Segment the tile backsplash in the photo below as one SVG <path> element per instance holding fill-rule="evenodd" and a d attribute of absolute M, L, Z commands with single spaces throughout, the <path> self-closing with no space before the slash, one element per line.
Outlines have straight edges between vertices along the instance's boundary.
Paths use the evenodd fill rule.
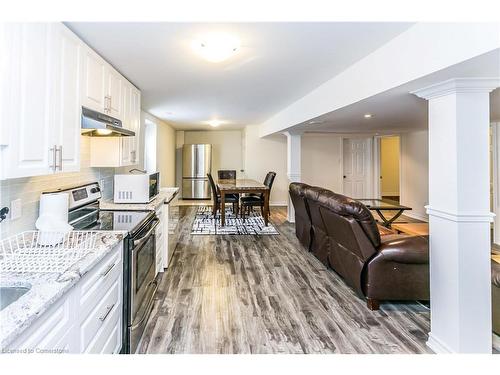
<path fill-rule="evenodd" d="M 35 222 L 38 216 L 40 194 L 44 191 L 51 190 L 63 187 L 77 185 L 97 181 L 101 184 L 102 193 L 104 198 L 111 198 L 113 193 L 113 177 L 115 172 L 115 168 L 90 168 L 90 138 L 81 136 L 81 167 L 79 172 L 69 173 L 63 173 L 33 177 L 4 180 L 0 181 L 0 207 L 10 207 L 12 201 L 20 198 L 22 201 L 22 214 L 20 218 L 15 220 L 11 220 L 9 215 L 6 220 L 0 223 L 0 240 L 14 234 L 27 230 L 34 229 Z"/>

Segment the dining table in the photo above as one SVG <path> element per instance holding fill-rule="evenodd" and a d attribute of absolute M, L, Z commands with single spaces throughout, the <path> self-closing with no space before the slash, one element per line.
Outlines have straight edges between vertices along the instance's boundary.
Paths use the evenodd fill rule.
<path fill-rule="evenodd" d="M 260 182 L 250 179 L 219 179 L 217 182 L 217 187 L 220 193 L 221 199 L 221 226 L 225 226 L 225 196 L 228 194 L 248 194 L 252 193 L 261 195 L 262 193 L 264 200 L 263 212 L 264 216 L 264 222 L 267 227 L 269 219 L 269 187 Z"/>

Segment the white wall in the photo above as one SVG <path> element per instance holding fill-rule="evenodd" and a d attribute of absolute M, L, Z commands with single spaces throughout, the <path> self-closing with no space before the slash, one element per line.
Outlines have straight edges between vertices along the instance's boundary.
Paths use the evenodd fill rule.
<path fill-rule="evenodd" d="M 248 126 L 245 128 L 244 143 L 244 153 L 245 177 L 260 181 L 264 181 L 267 172 L 272 171 L 276 172 L 276 176 L 271 193 L 270 204 L 283 206 L 287 205 L 288 193 L 287 160 L 287 141 L 285 135 L 277 134 L 262 138 L 259 137 L 259 128 L 256 126 Z"/>
<path fill-rule="evenodd" d="M 160 173 L 161 187 L 169 187 L 176 186 L 175 175 L 176 151 L 176 138 L 175 129 L 166 123 L 161 121 L 157 122 L 157 131 L 156 142 L 157 148 L 156 152 L 157 162 L 157 169 Z"/>
<path fill-rule="evenodd" d="M 424 206 L 428 204 L 429 168 L 429 159 L 428 130 L 400 134 L 401 150 L 401 179 L 400 196 L 401 204 L 412 207 L 412 211 L 405 211 L 405 215 L 428 221 Z"/>
<path fill-rule="evenodd" d="M 148 146 L 145 135 L 145 125 L 146 119 L 156 125 L 156 170 L 160 172 L 161 187 L 169 187 L 176 186 L 175 173 L 176 147 L 176 138 L 175 129 L 165 122 L 146 112 L 142 111 L 141 114 L 141 136 L 140 159 L 139 168 L 145 169 L 144 162 L 144 148 Z M 131 167 L 126 167 L 122 173 L 126 173 Z"/>
<path fill-rule="evenodd" d="M 343 187 L 343 182 L 341 178 L 342 148 L 342 136 L 331 134 L 303 134 L 302 139 L 301 164 L 302 182 L 312 185 L 323 187 L 341 194 Z"/>

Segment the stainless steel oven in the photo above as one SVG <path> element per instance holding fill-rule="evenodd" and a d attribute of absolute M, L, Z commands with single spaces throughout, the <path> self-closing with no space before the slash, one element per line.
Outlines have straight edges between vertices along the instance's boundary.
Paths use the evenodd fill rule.
<path fill-rule="evenodd" d="M 127 326 L 127 352 L 134 353 L 136 350 L 145 328 L 147 320 L 151 312 L 155 295 L 157 288 L 157 281 L 155 280 L 156 250 L 156 238 L 155 231 L 160 221 L 156 217 L 136 233 L 131 235 L 128 240 L 128 245 L 129 249 L 128 253 L 130 258 L 128 263 L 130 268 L 128 274 L 129 280 L 127 284 L 129 289 L 128 293 Z"/>

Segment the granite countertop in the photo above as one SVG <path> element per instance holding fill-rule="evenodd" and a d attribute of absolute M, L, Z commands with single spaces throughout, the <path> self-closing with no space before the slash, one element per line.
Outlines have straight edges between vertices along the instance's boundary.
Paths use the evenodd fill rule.
<path fill-rule="evenodd" d="M 101 200 L 99 208 L 102 210 L 114 210 L 137 211 L 155 211 L 163 204 L 168 204 L 177 194 L 180 188 L 176 187 L 171 187 L 167 188 L 161 188 L 159 193 L 151 202 L 147 203 L 115 203 L 111 200 Z"/>
<path fill-rule="evenodd" d="M 126 231 L 102 231 L 97 234 L 95 249 L 87 253 L 63 273 L 4 273 L 0 274 L 0 286 L 31 286 L 30 290 L 16 301 L 0 311 L 0 349 L 5 348 L 24 332 L 42 314 L 73 287 L 86 274 L 104 258 L 126 235 Z"/>

